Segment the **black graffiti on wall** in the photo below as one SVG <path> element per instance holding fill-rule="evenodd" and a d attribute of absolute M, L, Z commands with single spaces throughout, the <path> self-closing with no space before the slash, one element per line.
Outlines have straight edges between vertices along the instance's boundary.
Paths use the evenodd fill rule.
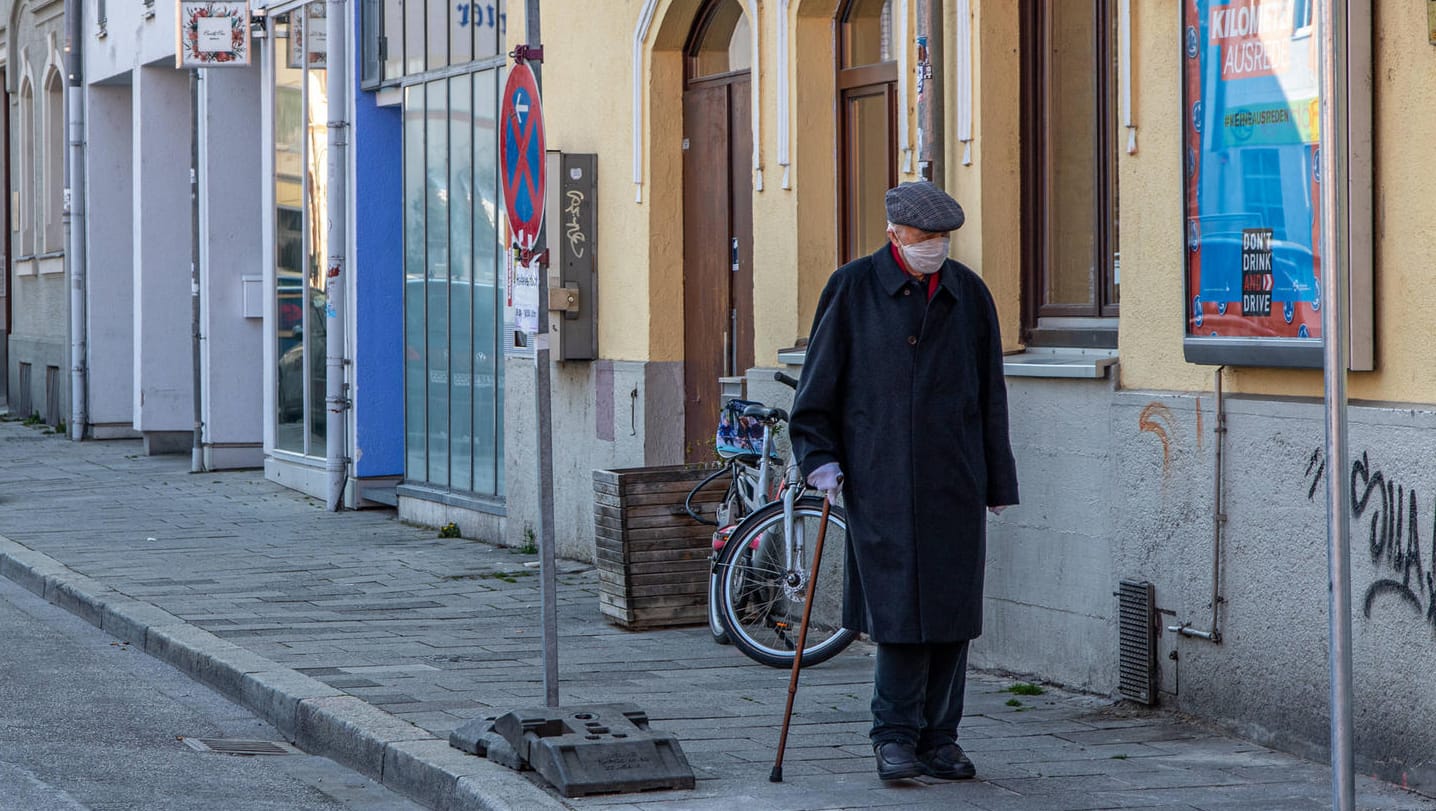
<path fill-rule="evenodd" d="M 1365 522 L 1368 547 L 1372 563 L 1380 575 L 1367 587 L 1363 605 L 1364 616 L 1369 619 L 1374 605 L 1382 596 L 1392 596 L 1407 604 L 1436 627 L 1436 498 L 1431 501 L 1431 523 L 1427 526 L 1426 547 L 1429 551 L 1423 564 L 1423 538 L 1420 517 L 1420 498 L 1416 488 L 1395 480 L 1379 468 L 1373 466 L 1366 451 L 1351 464 L 1350 487 L 1352 519 Z M 1310 480 L 1307 499 L 1314 500 L 1322 481 L 1326 466 L 1323 451 L 1317 448 L 1308 460 L 1305 477 Z"/>

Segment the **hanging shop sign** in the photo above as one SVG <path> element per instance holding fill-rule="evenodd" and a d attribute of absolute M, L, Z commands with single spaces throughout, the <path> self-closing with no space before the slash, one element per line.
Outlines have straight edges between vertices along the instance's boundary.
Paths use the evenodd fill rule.
<path fill-rule="evenodd" d="M 220 67 L 244 67 L 250 64 L 250 14 L 248 0 L 205 0 L 201 2 L 177 1 L 177 16 L 176 67 L 182 69 Z"/>
<path fill-rule="evenodd" d="M 1183 18 L 1185 345 L 1188 361 L 1248 365 L 1321 367 L 1321 288 L 1324 283 L 1320 206 L 1320 149 L 1349 149 L 1351 133 L 1369 138 L 1369 121 L 1363 134 L 1349 126 L 1338 134 L 1318 131 L 1323 92 L 1348 93 L 1346 86 L 1330 89 L 1319 86 L 1323 42 L 1317 29 L 1316 0 L 1183 0 Z M 1353 319 L 1361 310 L 1352 298 Z M 1349 163 L 1354 174 L 1363 168 Z M 1360 272 L 1353 261 L 1353 279 Z"/>
<path fill-rule="evenodd" d="M 289 68 L 298 69 L 307 66 L 312 69 L 325 69 L 327 64 L 327 3 L 320 1 L 308 3 L 303 14 L 292 14 L 288 44 L 287 64 Z"/>

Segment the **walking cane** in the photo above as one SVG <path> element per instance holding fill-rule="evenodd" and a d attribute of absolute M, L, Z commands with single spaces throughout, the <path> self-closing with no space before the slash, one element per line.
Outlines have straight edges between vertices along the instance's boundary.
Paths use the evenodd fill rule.
<path fill-rule="evenodd" d="M 830 513 L 831 499 L 825 495 L 817 539 L 814 547 L 812 569 L 808 582 L 808 587 L 788 689 L 787 700 L 775 763 L 769 777 L 770 782 L 782 782 L 783 778 L 782 765 L 797 686 L 802 659 L 817 582 L 818 571 Z"/>

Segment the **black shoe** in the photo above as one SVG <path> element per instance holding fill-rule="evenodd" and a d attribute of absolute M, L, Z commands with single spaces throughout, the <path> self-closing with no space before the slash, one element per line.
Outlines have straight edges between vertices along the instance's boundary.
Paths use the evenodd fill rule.
<path fill-rule="evenodd" d="M 885 781 L 915 777 L 924 773 L 923 766 L 916 756 L 914 744 L 897 741 L 874 744 L 874 751 L 879 778 Z"/>
<path fill-rule="evenodd" d="M 919 758 L 928 775 L 943 779 L 956 780 L 973 779 L 976 774 L 975 766 L 960 747 L 954 743 L 941 745 L 930 751 L 923 753 Z"/>

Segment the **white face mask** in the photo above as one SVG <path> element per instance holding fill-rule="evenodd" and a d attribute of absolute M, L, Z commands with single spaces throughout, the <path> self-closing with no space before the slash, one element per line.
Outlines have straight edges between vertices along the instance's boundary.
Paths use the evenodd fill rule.
<path fill-rule="evenodd" d="M 904 258 L 911 270 L 924 275 L 930 275 L 938 272 L 948 258 L 950 247 L 950 237 L 943 236 L 908 245 L 898 242 Z M 895 238 L 897 233 L 893 232 Z"/>

